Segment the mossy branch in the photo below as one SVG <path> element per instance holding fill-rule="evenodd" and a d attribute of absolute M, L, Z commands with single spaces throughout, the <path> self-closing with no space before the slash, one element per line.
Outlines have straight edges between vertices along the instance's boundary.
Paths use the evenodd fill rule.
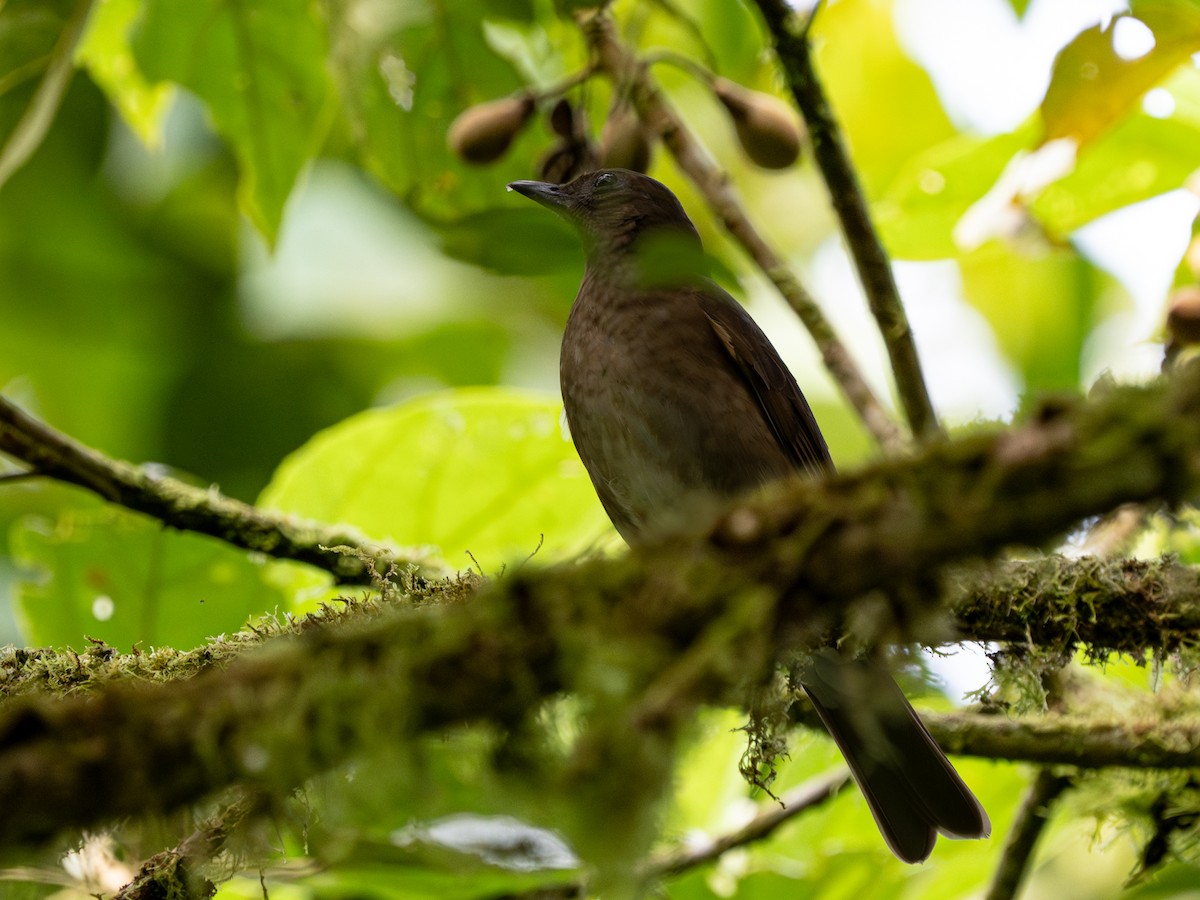
<path fill-rule="evenodd" d="M 962 560 L 986 556 L 1013 542 L 1040 543 L 1088 516 L 1130 500 L 1178 502 L 1192 495 L 1200 481 L 1200 366 L 1191 366 L 1176 381 L 1116 390 L 1099 401 L 1062 403 L 1017 429 L 930 446 L 911 460 L 893 460 L 829 481 L 785 484 L 732 510 L 707 535 L 673 540 L 626 557 L 517 573 L 477 588 L 470 603 L 448 603 L 347 620 L 340 627 L 308 628 L 183 681 L 149 687 L 116 682 L 84 697 L 17 696 L 0 708 L 0 843 L 41 839 L 64 827 L 88 826 L 116 816 L 168 809 L 236 783 L 280 793 L 365 747 L 484 720 L 505 729 L 530 717 L 551 694 L 599 690 L 594 674 L 620 661 L 624 728 L 667 734 L 700 703 L 739 703 L 747 686 L 767 676 L 782 653 L 806 646 L 839 621 L 874 623 L 866 640 L 912 639 L 938 643 L 953 636 L 936 610 L 937 577 Z M 1165 736 L 1101 728 L 1081 722 L 1078 743 L 1064 742 L 1060 732 L 1025 753 L 1040 762 L 1110 765 L 1200 765 L 1190 725 Z M 987 626 L 1000 634 L 1062 640 L 1059 617 L 1042 617 L 1036 606 L 1010 610 L 1018 621 Z M 951 751 L 1005 753 L 983 742 L 1003 731 L 973 721 L 944 736 Z M 1076 614 L 1072 631 L 1080 638 L 1093 626 L 1107 643 L 1106 624 Z M 1173 620 L 1168 608 L 1159 610 L 1159 628 Z M 1011 726 L 1028 736 L 1030 723 Z"/>
<path fill-rule="evenodd" d="M 1200 643 L 1200 569 L 1170 559 L 1101 561 L 1094 558 L 1071 559 L 1053 556 L 1039 559 L 954 567 L 942 577 L 941 603 L 952 616 L 947 628 L 934 621 L 926 640 L 1029 642 L 1061 658 L 1081 645 L 1091 657 L 1101 661 L 1111 653 L 1122 653 L 1138 660 Z M 188 679 L 211 667 L 223 665 L 273 639 L 346 624 L 367 623 L 387 612 L 387 605 L 376 600 L 354 600 L 299 618 L 266 619 L 188 652 L 166 647 L 123 654 L 99 641 L 81 651 L 10 647 L 0 649 L 0 700 L 35 692 L 44 695 L 80 694 L 117 682 L 155 684 Z M 467 602 L 485 582 L 470 575 L 437 581 L 408 579 L 402 603 L 415 606 Z"/>
<path fill-rule="evenodd" d="M 0 451 L 28 465 L 29 471 L 18 474 L 43 476 L 85 488 L 108 501 L 151 516 L 172 527 L 215 537 L 242 549 L 263 553 L 278 558 L 300 561 L 331 572 L 343 583 L 369 582 L 369 559 L 383 572 L 391 565 L 406 565 L 393 552 L 373 544 L 348 527 L 315 524 L 290 516 L 271 514 L 221 494 L 217 489 L 200 489 L 146 468 L 112 459 L 33 418 L 10 401 L 0 395 Z"/>
<path fill-rule="evenodd" d="M 1015 718 L 977 713 L 923 714 L 923 718 L 932 735 L 948 753 L 1049 765 L 1069 765 L 1084 768 L 1128 767 L 1133 768 L 1194 768 L 1200 766 L 1200 714 L 1180 716 L 1174 709 L 1158 710 L 1151 704 L 1144 704 L 1144 710 L 1133 720 L 1115 715 L 1054 715 Z"/>
<path fill-rule="evenodd" d="M 1200 568 L 1180 564 L 1169 557 L 1151 560 L 1052 557 L 948 569 L 942 579 L 943 598 L 954 617 L 958 634 L 968 640 L 1019 643 L 1033 642 L 1039 649 L 1064 657 L 1082 643 L 1090 657 L 1101 661 L 1113 652 L 1141 659 L 1147 654 L 1168 654 L 1200 643 Z"/>

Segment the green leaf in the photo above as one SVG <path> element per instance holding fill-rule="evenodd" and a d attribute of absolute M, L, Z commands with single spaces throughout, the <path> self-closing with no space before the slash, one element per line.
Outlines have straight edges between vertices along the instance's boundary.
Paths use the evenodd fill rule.
<path fill-rule="evenodd" d="M 1031 0 L 1009 0 L 1009 5 L 1017 16 L 1018 20 L 1023 20 L 1029 7 Z"/>
<path fill-rule="evenodd" d="M 891 183 L 906 159 L 951 137 L 956 132 L 943 109 L 929 75 L 908 57 L 898 41 L 892 16 L 873 3 L 842 3 L 827 4 L 814 22 L 818 68 L 835 113 L 843 129 L 865 190 L 873 200 Z"/>
<path fill-rule="evenodd" d="M 447 255 L 502 274 L 532 275 L 578 268 L 582 259 L 579 240 L 562 221 L 544 210 L 531 208 L 499 208 L 471 214 L 447 225 L 437 227 L 442 239 L 442 249 Z"/>
<path fill-rule="evenodd" d="M 302 168 L 315 153 L 328 127 L 330 84 L 324 65 L 326 53 L 325 38 L 311 0 L 245 0 L 236 4 L 219 0 L 149 0 L 132 44 L 138 64 L 149 80 L 175 82 L 192 90 L 207 106 L 215 125 L 233 147 L 241 169 L 239 200 L 244 212 L 267 237 L 274 238 L 281 219 L 284 204 Z"/>
<path fill-rule="evenodd" d="M 505 388 L 468 388 L 427 395 L 396 407 L 366 411 L 321 433 L 282 463 L 258 502 L 263 506 L 324 521 L 348 523 L 375 538 L 405 545 L 435 545 L 454 563 L 464 562 L 468 550 L 485 570 L 493 573 L 504 563 L 519 562 L 538 549 L 538 560 L 552 560 L 580 552 L 611 531 L 590 482 L 570 443 L 560 433 L 558 400 Z"/>
<path fill-rule="evenodd" d="M 1129 116 L 1091 144 L 1080 156 L 1075 171 L 1046 188 L 1032 204 L 1032 211 L 1048 230 L 1057 235 L 1064 235 L 1089 222 L 1117 209 L 1181 187 L 1200 165 L 1200 78 L 1200 70 L 1186 65 L 1161 85 L 1172 98 L 1176 108 L 1171 115 L 1160 119 L 1141 112 Z"/>
<path fill-rule="evenodd" d="M 1058 54 L 1041 108 L 1046 141 L 1069 137 L 1085 146 L 1123 118 L 1145 92 L 1200 48 L 1200 5 L 1190 0 L 1143 0 L 1133 5 L 1132 13 L 1115 17 L 1106 27 L 1098 25 L 1082 32 Z M 1150 51 L 1133 59 L 1122 58 L 1113 42 L 1115 30 L 1130 19 L 1138 20 L 1153 32 L 1154 46 Z"/>
<path fill-rule="evenodd" d="M 130 127 L 147 146 L 156 147 L 161 143 L 161 123 L 173 92 L 167 84 L 149 85 L 136 66 L 128 40 L 130 30 L 141 9 L 140 0 L 96 0 L 85 35 L 77 51 L 77 60 L 85 66 Z"/>
<path fill-rule="evenodd" d="M 1068 248 L 1030 256 L 1006 244 L 993 241 L 960 259 L 964 291 L 968 301 L 988 319 L 1006 356 L 1021 370 L 1028 393 L 1059 390 L 1077 390 L 1080 385 L 1082 348 L 1095 323 L 1100 272 Z"/>
<path fill-rule="evenodd" d="M 427 214 L 444 220 L 503 204 L 503 186 L 511 180 L 530 177 L 529 160 L 537 153 L 533 146 L 549 144 L 544 132 L 526 126 L 505 158 L 492 166 L 472 167 L 455 158 L 446 145 L 446 133 L 455 116 L 470 105 L 508 95 L 524 85 L 511 64 L 494 53 L 485 36 L 487 4 L 465 0 L 425 0 L 389 6 L 371 18 L 355 14 L 353 4 L 329 4 L 332 64 L 350 135 L 364 164 L 390 189 Z M 519 27 L 506 29 L 520 35 Z"/>
<path fill-rule="evenodd" d="M 170 646 L 183 650 L 198 646 L 214 635 L 239 628 L 250 617 L 269 613 L 285 603 L 285 597 L 263 585 L 261 563 L 213 538 L 170 530 L 154 520 L 113 507 L 92 510 L 69 510 L 53 521 L 30 516 L 15 525 L 11 535 L 12 556 L 22 571 L 17 593 L 17 614 L 28 644 L 84 648 L 90 636 L 125 650 L 138 642 L 144 646 Z"/>
<path fill-rule="evenodd" d="M 74 52 L 87 20 L 92 0 L 51 0 L 16 0 L 0 5 L 0 163 L 0 187 L 29 159 L 39 146 L 53 122 L 74 70 Z"/>
<path fill-rule="evenodd" d="M 984 140 L 972 136 L 960 135 L 936 145 L 908 162 L 875 207 L 875 221 L 885 245 L 892 256 L 899 259 L 928 260 L 952 258 L 961 252 L 953 237 L 953 230 L 965 212 L 990 190 L 1015 154 L 1034 142 L 1033 125 L 1028 125 L 1013 132 Z"/>

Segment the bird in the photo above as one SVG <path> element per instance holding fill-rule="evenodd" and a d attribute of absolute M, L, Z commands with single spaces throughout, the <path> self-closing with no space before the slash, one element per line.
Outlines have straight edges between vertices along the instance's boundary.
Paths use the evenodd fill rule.
<path fill-rule="evenodd" d="M 834 473 L 834 463 L 809 403 L 773 345 L 740 303 L 707 276 L 699 234 L 677 197 L 662 182 L 623 168 L 587 172 L 564 184 L 516 180 L 507 187 L 564 218 L 580 236 L 587 255 L 583 279 L 566 324 L 560 352 L 560 384 L 568 431 L 606 512 L 622 538 L 634 548 L 712 523 L 736 498 L 773 481 L 800 474 L 817 477 Z M 840 749 L 886 843 L 899 859 L 914 864 L 929 857 L 938 835 L 968 839 L 988 837 L 991 825 L 984 809 L 923 724 L 884 664 L 822 647 L 802 669 L 800 680 L 820 719 Z"/>

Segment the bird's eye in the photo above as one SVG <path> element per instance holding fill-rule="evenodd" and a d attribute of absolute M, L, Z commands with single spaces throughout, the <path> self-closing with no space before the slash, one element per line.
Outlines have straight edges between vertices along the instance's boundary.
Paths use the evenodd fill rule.
<path fill-rule="evenodd" d="M 598 175 L 595 181 L 595 186 L 599 188 L 605 188 L 613 186 L 616 181 L 616 175 L 610 172 L 606 172 Z"/>

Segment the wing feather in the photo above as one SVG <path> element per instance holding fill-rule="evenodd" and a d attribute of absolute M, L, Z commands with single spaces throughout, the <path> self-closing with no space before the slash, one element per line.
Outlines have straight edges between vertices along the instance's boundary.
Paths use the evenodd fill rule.
<path fill-rule="evenodd" d="M 699 295 L 700 305 L 716 336 L 741 373 L 780 446 L 798 469 L 816 475 L 826 473 L 834 469 L 827 446 L 808 403 L 794 378 L 765 335 L 745 310 L 723 290 L 713 284 Z"/>

